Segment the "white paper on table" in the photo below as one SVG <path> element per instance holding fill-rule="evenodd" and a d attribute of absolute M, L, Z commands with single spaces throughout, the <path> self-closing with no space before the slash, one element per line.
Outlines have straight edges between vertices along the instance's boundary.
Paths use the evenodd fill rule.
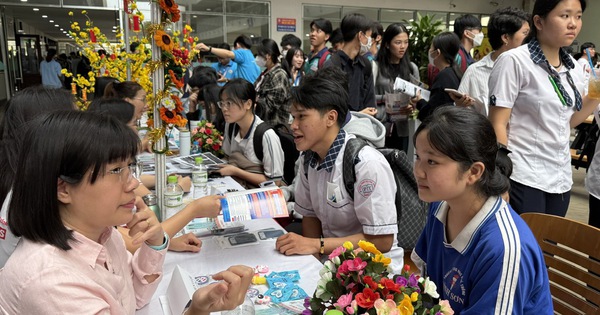
<path fill-rule="evenodd" d="M 421 95 L 421 98 L 426 99 L 424 100 L 429 101 L 430 95 L 430 91 L 427 90 L 423 88 L 412 83 L 402 79 L 402 78 L 397 77 L 394 84 L 394 91 L 395 91 L 409 95 L 411 97 L 413 97 L 417 95 L 417 91 L 420 91 Z"/>
<path fill-rule="evenodd" d="M 194 278 L 177 264 L 174 270 L 171 280 L 167 289 L 166 296 L 167 304 L 171 314 L 182 314 L 187 304 L 191 299 L 196 289 Z M 164 304 L 162 309 L 165 309 Z"/>

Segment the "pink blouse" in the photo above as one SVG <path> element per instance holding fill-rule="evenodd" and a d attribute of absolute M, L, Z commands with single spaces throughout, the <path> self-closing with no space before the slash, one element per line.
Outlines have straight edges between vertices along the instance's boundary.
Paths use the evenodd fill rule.
<path fill-rule="evenodd" d="M 66 314 L 134 314 L 135 310 L 142 307 L 148 303 L 162 278 L 162 267 L 167 249 L 156 251 L 144 244 L 133 256 L 127 251 L 121 234 L 113 228 L 108 228 L 100 237 L 100 243 L 91 240 L 76 232 L 72 233 L 76 241 L 70 241 L 71 250 L 65 251 L 51 245 L 33 242 L 23 238 L 3 269 L 0 269 L 0 314 L 43 314 L 47 313 Z M 154 282 L 148 283 L 143 276 L 155 274 L 160 275 Z"/>

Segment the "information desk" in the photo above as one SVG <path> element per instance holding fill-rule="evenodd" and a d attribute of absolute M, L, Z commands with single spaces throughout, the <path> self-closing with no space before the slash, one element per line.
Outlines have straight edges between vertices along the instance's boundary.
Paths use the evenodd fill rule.
<path fill-rule="evenodd" d="M 166 257 L 163 271 L 164 276 L 149 304 L 135 313 L 139 315 L 144 314 L 153 315 L 164 314 L 158 297 L 165 295 L 174 269 L 178 265 L 193 276 L 214 274 L 231 266 L 240 264 L 252 267 L 259 265 L 267 265 L 271 271 L 279 271 L 298 270 L 301 278 L 298 285 L 304 289 L 309 296 L 313 294 L 319 279 L 319 271 L 323 265 L 312 255 L 304 255 L 286 256 L 275 250 L 275 240 L 263 240 L 257 245 L 242 246 L 230 249 L 223 249 L 212 240 L 213 236 L 202 237 L 202 250 L 198 253 L 181 253 L 169 251 Z M 283 229 L 272 219 L 244 221 L 249 231 L 254 231 L 266 228 L 274 228 Z"/>

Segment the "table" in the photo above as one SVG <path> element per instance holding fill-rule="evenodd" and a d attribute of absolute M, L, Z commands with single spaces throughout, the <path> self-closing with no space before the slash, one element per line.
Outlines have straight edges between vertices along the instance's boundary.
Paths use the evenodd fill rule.
<path fill-rule="evenodd" d="M 174 268 L 178 265 L 193 276 L 212 274 L 228 268 L 232 265 L 241 264 L 253 267 L 257 265 L 267 265 L 273 271 L 299 270 L 301 279 L 298 285 L 303 288 L 310 297 L 314 293 L 319 276 L 319 271 L 323 266 L 313 255 L 306 255 L 286 256 L 275 250 L 275 240 L 260 241 L 258 245 L 253 245 L 230 249 L 221 249 L 212 239 L 213 235 L 201 238 L 203 242 L 202 249 L 199 253 L 189 253 L 167 252 L 163 270 L 163 278 L 149 304 L 135 313 L 139 315 L 150 315 L 163 314 L 159 298 L 166 293 Z M 272 219 L 262 219 L 243 222 L 250 231 L 254 231 L 266 228 L 282 228 Z"/>

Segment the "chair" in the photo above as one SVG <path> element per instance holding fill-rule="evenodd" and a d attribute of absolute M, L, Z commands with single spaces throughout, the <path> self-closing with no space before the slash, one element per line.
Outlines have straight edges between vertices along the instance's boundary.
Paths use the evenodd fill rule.
<path fill-rule="evenodd" d="M 550 286 L 555 314 L 600 314 L 600 229 L 575 221 L 565 218 L 551 215 L 536 213 L 525 213 L 521 215 L 533 232 L 543 252 L 550 282 Z"/>

